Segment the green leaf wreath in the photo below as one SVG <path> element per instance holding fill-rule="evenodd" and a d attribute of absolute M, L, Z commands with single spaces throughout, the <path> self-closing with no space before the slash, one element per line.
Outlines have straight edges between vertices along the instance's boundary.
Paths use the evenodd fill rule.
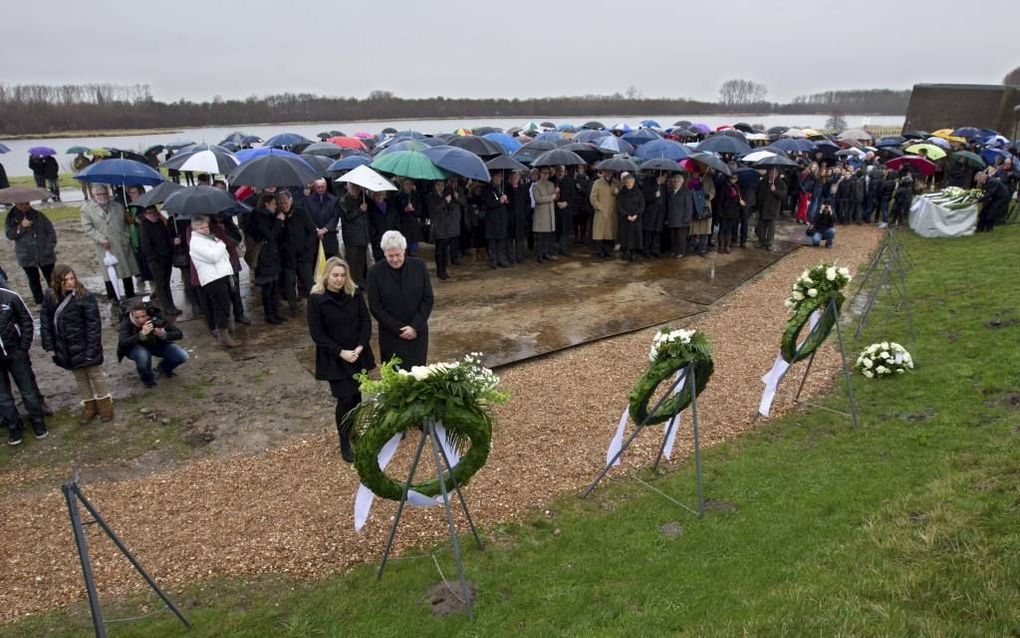
<path fill-rule="evenodd" d="M 635 384 L 629 396 L 629 408 L 631 417 L 639 425 L 649 425 L 664 422 L 688 406 L 692 398 L 692 384 L 687 382 L 681 391 L 668 397 L 654 412 L 648 413 L 648 405 L 657 387 L 690 363 L 694 363 L 697 394 L 702 392 L 714 370 L 710 344 L 706 335 L 702 331 L 678 329 L 671 329 L 666 327 L 654 336 L 649 355 L 649 366 Z"/>
<path fill-rule="evenodd" d="M 481 365 L 481 353 L 471 353 L 460 361 L 412 367 L 410 371 L 398 370 L 399 359 L 394 358 L 382 365 L 379 380 L 371 380 L 364 372 L 357 377 L 365 398 L 353 414 L 357 438 L 354 464 L 363 484 L 380 497 L 399 501 L 403 494 L 403 483 L 393 480 L 378 467 L 378 452 L 394 435 L 420 426 L 429 418 L 442 421 L 453 444 L 461 451 L 468 447 L 452 473 L 457 485 L 462 487 L 484 465 L 490 452 L 492 425 L 491 406 L 508 401 L 510 395 L 498 389 L 499 379 L 491 370 Z M 439 477 L 429 481 L 413 484 L 409 488 L 426 496 L 440 495 Z M 449 490 L 453 485 L 449 472 L 444 472 L 444 480 Z"/>
<path fill-rule="evenodd" d="M 841 308 L 845 300 L 842 291 L 852 279 L 847 268 L 824 263 L 804 271 L 793 286 L 790 297 L 784 303 L 791 311 L 791 315 L 786 324 L 781 343 L 781 355 L 784 360 L 791 364 L 809 357 L 826 339 L 835 324 L 836 316 L 830 306 L 830 301 L 835 301 L 837 310 Z M 819 309 L 823 311 L 816 325 L 798 348 L 797 340 L 800 333 L 814 312 Z"/>

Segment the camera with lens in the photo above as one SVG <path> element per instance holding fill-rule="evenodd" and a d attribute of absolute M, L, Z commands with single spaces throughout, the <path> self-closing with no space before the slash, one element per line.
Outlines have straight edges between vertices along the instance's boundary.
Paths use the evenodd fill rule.
<path fill-rule="evenodd" d="M 161 309 L 152 303 L 150 296 L 145 296 L 142 300 L 145 306 L 146 313 L 148 314 L 149 320 L 152 324 L 154 328 L 165 328 L 167 325 L 167 319 L 164 317 Z"/>

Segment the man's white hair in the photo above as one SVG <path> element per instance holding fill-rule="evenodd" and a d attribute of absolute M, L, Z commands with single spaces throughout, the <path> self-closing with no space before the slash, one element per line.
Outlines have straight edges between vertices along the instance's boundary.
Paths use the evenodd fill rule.
<path fill-rule="evenodd" d="M 380 242 L 381 249 L 384 251 L 391 248 L 398 248 L 401 250 L 406 250 L 407 246 L 406 238 L 399 231 L 393 230 L 388 230 L 382 236 Z"/>

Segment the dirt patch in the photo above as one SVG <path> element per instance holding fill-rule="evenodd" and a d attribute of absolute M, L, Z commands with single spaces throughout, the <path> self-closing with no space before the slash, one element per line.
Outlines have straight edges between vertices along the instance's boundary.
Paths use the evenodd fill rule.
<path fill-rule="evenodd" d="M 1012 393 L 1004 396 L 999 400 L 999 403 L 1011 409 L 1016 410 L 1020 410 L 1020 393 Z"/>
<path fill-rule="evenodd" d="M 995 319 L 987 322 L 986 326 L 990 329 L 999 329 L 1012 327 L 1020 324 L 1020 319 Z"/>
<path fill-rule="evenodd" d="M 659 530 L 662 535 L 668 538 L 674 538 L 682 535 L 684 530 L 682 526 L 677 522 L 669 522 L 660 526 Z"/>
<path fill-rule="evenodd" d="M 430 587 L 424 595 L 424 600 L 430 607 L 435 617 L 446 617 L 453 614 L 466 613 L 467 605 L 463 597 L 460 581 L 449 581 L 443 580 Z M 467 581 L 468 600 L 473 604 L 476 599 L 477 587 L 473 581 Z"/>

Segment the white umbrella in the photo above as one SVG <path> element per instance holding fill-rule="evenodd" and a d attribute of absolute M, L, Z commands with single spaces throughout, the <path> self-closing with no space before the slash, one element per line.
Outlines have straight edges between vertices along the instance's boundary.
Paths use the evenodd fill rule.
<path fill-rule="evenodd" d="M 191 172 L 226 175 L 239 165 L 239 161 L 231 154 L 205 149 L 181 157 L 183 161 L 175 162 L 176 157 L 167 161 L 164 166 L 186 172 Z"/>
<path fill-rule="evenodd" d="M 764 150 L 759 150 L 751 153 L 741 158 L 742 161 L 750 163 L 754 163 L 766 158 L 775 157 L 776 153 Z"/>
<path fill-rule="evenodd" d="M 395 186 L 367 165 L 361 165 L 351 170 L 334 181 L 339 182 L 347 182 L 355 184 L 373 192 L 388 191 L 394 191 L 398 190 Z"/>
<path fill-rule="evenodd" d="M 795 128 L 790 128 L 785 131 L 781 136 L 788 138 L 803 138 L 808 137 L 803 130 Z"/>
<path fill-rule="evenodd" d="M 769 136 L 764 133 L 752 133 L 745 136 L 747 141 L 769 141 Z"/>
<path fill-rule="evenodd" d="M 123 299 L 124 293 L 122 286 L 122 283 L 116 269 L 118 262 L 117 258 L 108 250 L 106 250 L 104 258 L 104 264 L 107 268 L 109 278 L 118 299 Z"/>
<path fill-rule="evenodd" d="M 854 140 L 860 142 L 866 142 L 870 143 L 873 139 L 872 135 L 864 129 L 848 129 L 841 132 L 837 137 L 838 140 L 846 140 L 844 139 Z"/>

